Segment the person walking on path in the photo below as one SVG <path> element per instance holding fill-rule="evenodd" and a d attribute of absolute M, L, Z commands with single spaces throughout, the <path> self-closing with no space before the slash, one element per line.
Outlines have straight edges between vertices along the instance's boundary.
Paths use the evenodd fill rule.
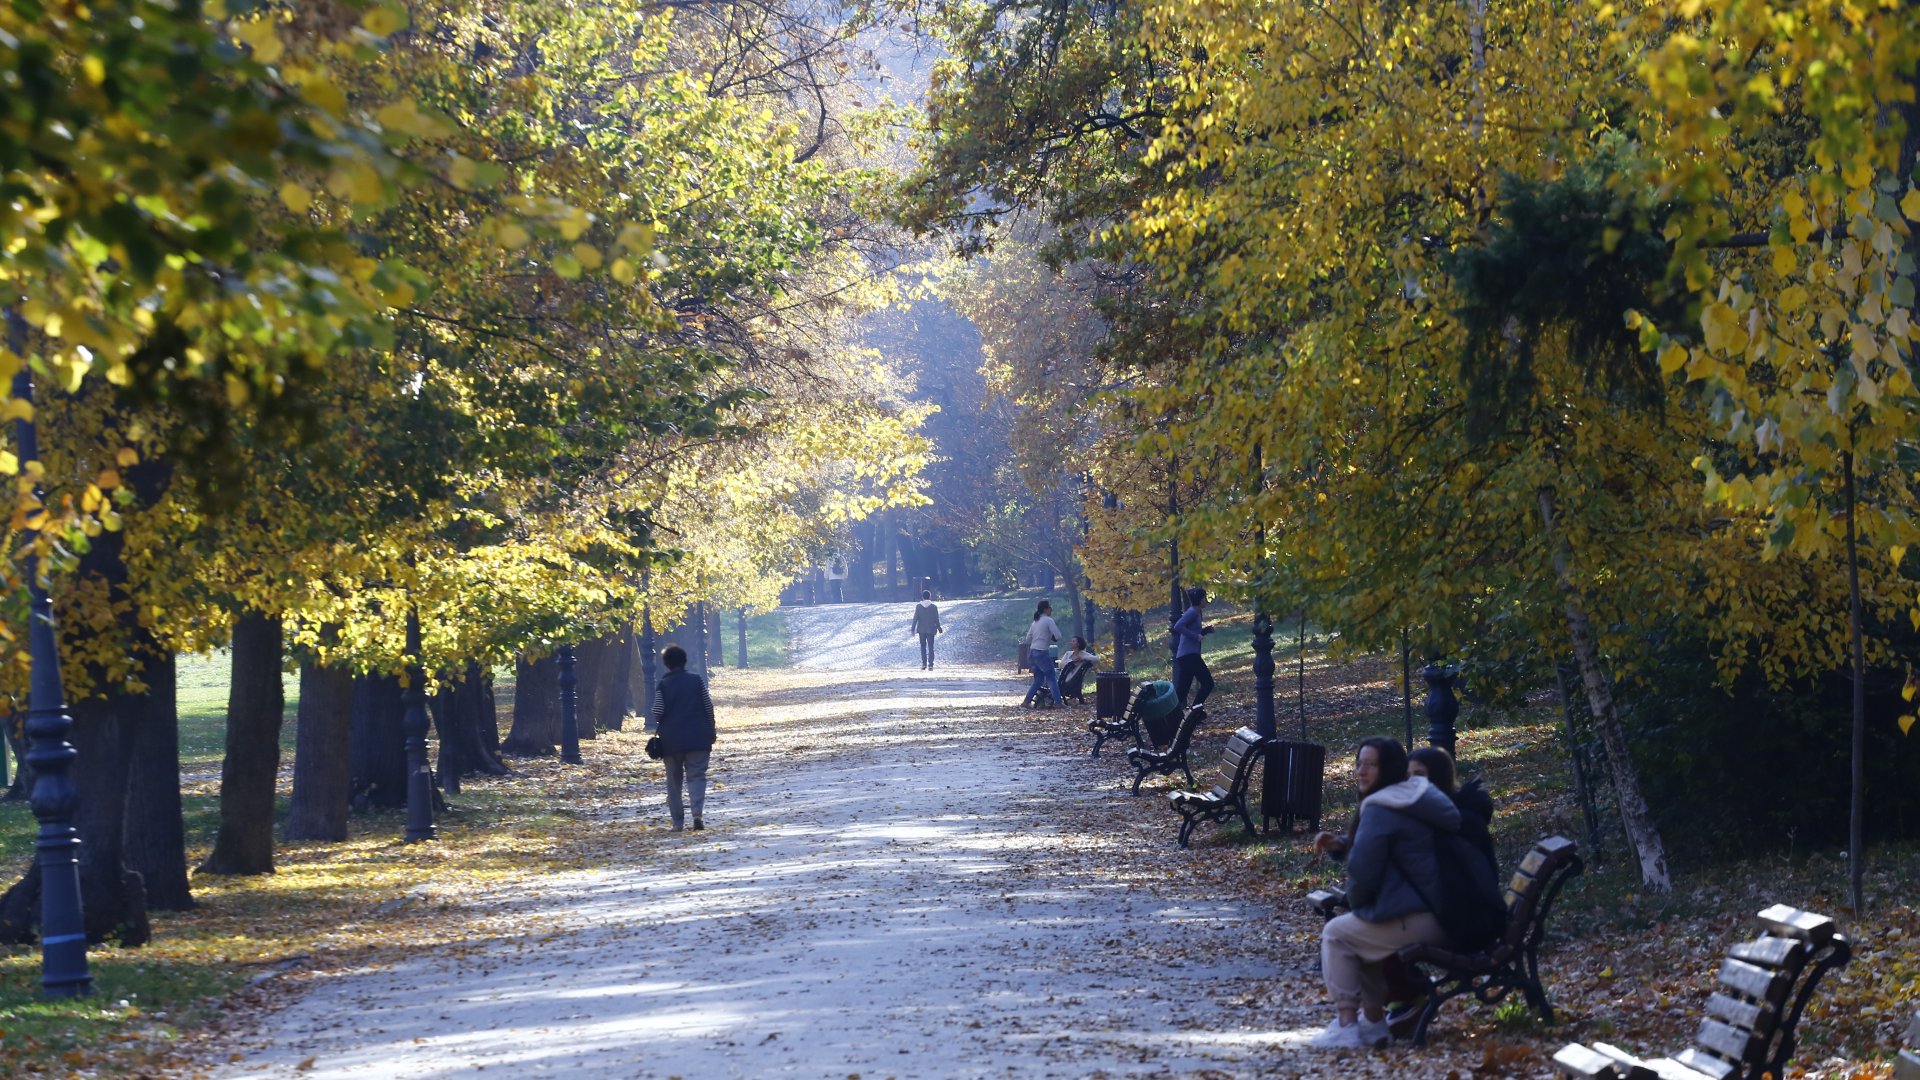
<path fill-rule="evenodd" d="M 1061 698 L 1054 659 L 1051 652 L 1052 644 L 1062 639 L 1059 629 L 1052 616 L 1050 601 L 1042 600 L 1038 605 L 1026 637 L 1028 648 L 1028 660 L 1033 676 L 1033 680 L 1022 705 L 1033 705 L 1043 688 L 1049 693 L 1051 706 L 1060 706 Z"/>
<path fill-rule="evenodd" d="M 668 806 L 674 832 L 683 830 L 685 813 L 682 801 L 683 786 L 688 789 L 694 830 L 703 830 L 703 809 L 711 750 L 716 740 L 715 713 L 707 685 L 701 677 L 686 670 L 688 655 L 682 647 L 672 644 L 661 655 L 668 670 L 658 683 L 652 712 L 667 773 Z"/>
<path fill-rule="evenodd" d="M 925 590 L 921 601 L 916 606 L 911 628 L 919 637 L 922 670 L 933 669 L 935 652 L 934 642 L 936 635 L 944 632 L 937 606 L 933 603 L 930 590 Z"/>
<path fill-rule="evenodd" d="M 1175 638 L 1174 665 L 1176 698 L 1182 706 L 1189 704 L 1187 700 L 1188 691 L 1197 682 L 1198 690 L 1190 705 L 1197 707 L 1204 703 L 1214 686 L 1214 680 L 1202 656 L 1202 637 L 1213 632 L 1214 627 L 1201 625 L 1207 597 L 1203 588 L 1196 586 L 1187 590 L 1186 595 L 1189 607 L 1173 624 L 1172 629 Z"/>

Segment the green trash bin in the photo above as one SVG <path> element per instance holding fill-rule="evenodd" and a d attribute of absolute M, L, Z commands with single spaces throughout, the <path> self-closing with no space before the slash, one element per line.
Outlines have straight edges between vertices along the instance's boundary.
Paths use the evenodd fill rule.
<path fill-rule="evenodd" d="M 1143 689 L 1146 695 L 1139 704 L 1140 719 L 1150 741 L 1157 746 L 1163 746 L 1172 741 L 1177 729 L 1178 700 L 1175 694 L 1173 684 L 1167 680 L 1157 680 L 1147 684 Z"/>

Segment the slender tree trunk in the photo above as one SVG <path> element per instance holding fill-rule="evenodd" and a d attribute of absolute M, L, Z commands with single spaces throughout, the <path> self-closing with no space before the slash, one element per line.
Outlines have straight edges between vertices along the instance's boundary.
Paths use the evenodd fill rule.
<path fill-rule="evenodd" d="M 1564 610 L 1575 658 L 1580 671 L 1595 725 L 1607 755 L 1623 823 L 1640 866 L 1644 886 L 1659 892 L 1672 890 L 1664 853 L 1664 845 L 1638 783 L 1637 773 L 1617 711 L 1610 682 L 1600 659 L 1597 642 L 1569 566 L 1570 544 L 1556 526 L 1553 493 L 1543 489 L 1538 496 L 1543 526 L 1551 548 L 1557 585 L 1562 593 Z"/>
<path fill-rule="evenodd" d="M 392 809 L 407 805 L 407 772 L 402 722 L 404 706 L 399 678 L 391 675 L 355 676 L 353 687 L 350 756 L 352 804 L 355 809 L 381 808 Z"/>
<path fill-rule="evenodd" d="M 748 637 L 747 618 L 747 608 L 740 608 L 737 612 L 737 627 L 738 633 L 736 655 L 736 666 L 741 669 L 748 668 L 748 658 L 747 641 Z"/>
<path fill-rule="evenodd" d="M 1864 912 L 1865 837 L 1864 833 L 1866 712 L 1865 707 L 1865 669 L 1863 638 L 1863 609 L 1859 578 L 1856 523 L 1855 461 L 1852 451 L 1844 452 L 1846 536 L 1849 586 L 1849 621 L 1852 680 L 1851 704 L 1852 708 L 1848 869 L 1849 893 L 1852 909 L 1856 917 Z"/>
<path fill-rule="evenodd" d="M 2 801 L 25 801 L 29 796 L 35 773 L 25 758 L 27 748 L 24 733 L 24 711 L 4 716 L 5 741 L 12 754 L 15 766 L 12 782 Z"/>
<path fill-rule="evenodd" d="M 707 644 L 706 667 L 703 674 L 716 668 L 725 666 L 724 649 L 724 634 L 721 619 L 722 607 L 715 602 L 704 606 L 706 617 L 704 632 Z"/>
<path fill-rule="evenodd" d="M 502 753 L 519 756 L 540 757 L 553 756 L 559 735 L 559 690 L 557 661 L 550 655 L 530 663 L 523 657 L 518 661 L 512 727 L 501 747 Z"/>
<path fill-rule="evenodd" d="M 462 678 L 451 685 L 444 694 L 451 739 L 459 742 L 460 748 L 456 757 L 463 767 L 463 775 L 479 774 L 501 776 L 512 775 L 512 771 L 499 759 L 495 713 L 489 675 L 477 662 L 470 662 Z"/>
<path fill-rule="evenodd" d="M 353 723 L 356 681 L 349 670 L 310 662 L 302 666 L 298 709 L 292 799 L 282 835 L 289 841 L 346 841 L 352 788 L 350 742 Z"/>
<path fill-rule="evenodd" d="M 176 663 L 174 655 L 150 642 L 142 664 L 142 680 L 147 686 L 147 711 L 132 728 L 128 804 L 123 833 L 127 868 L 142 875 L 148 908 L 167 911 L 190 910 L 194 905 L 188 876 L 180 786 Z"/>
<path fill-rule="evenodd" d="M 456 712 L 451 688 L 442 688 L 428 698 L 428 710 L 438 743 L 437 775 L 445 794 L 450 796 L 460 794 L 460 778 L 465 770 L 462 741 L 458 733 L 459 719 Z"/>
<path fill-rule="evenodd" d="M 273 829 L 279 760 L 279 740 L 285 704 L 281 677 L 283 630 L 280 618 L 249 610 L 236 621 L 233 632 L 232 669 L 220 798 L 220 823 L 212 852 L 200 868 L 201 873 L 247 875 L 273 873 Z"/>

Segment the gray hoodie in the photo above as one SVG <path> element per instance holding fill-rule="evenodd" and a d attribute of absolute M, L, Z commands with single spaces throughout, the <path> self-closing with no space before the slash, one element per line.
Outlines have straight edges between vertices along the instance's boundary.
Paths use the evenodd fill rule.
<path fill-rule="evenodd" d="M 1367 922 L 1384 922 L 1417 912 L 1434 910 L 1428 896 L 1436 902 L 1441 892 L 1433 831 L 1457 832 L 1461 822 L 1460 812 L 1449 797 L 1422 777 L 1416 776 L 1378 790 L 1364 800 L 1347 860 L 1349 874 L 1348 897 L 1353 913 Z"/>

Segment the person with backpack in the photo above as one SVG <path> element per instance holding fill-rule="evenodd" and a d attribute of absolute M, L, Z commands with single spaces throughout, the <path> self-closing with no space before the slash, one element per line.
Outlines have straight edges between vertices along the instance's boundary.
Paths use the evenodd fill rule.
<path fill-rule="evenodd" d="M 1494 808 L 1491 797 L 1478 779 L 1456 786 L 1456 764 L 1452 756 L 1443 748 L 1435 746 L 1417 748 L 1409 754 L 1409 774 L 1415 776 L 1424 776 L 1451 799 L 1461 814 L 1460 834 L 1484 856 L 1496 889 L 1499 883 L 1498 862 L 1490 832 L 1490 823 Z"/>
<path fill-rule="evenodd" d="M 935 650 L 935 636 L 944 632 L 937 607 L 932 600 L 930 590 L 924 590 L 922 600 L 916 607 L 911 626 L 912 631 L 919 637 L 922 670 L 933 669 Z"/>
<path fill-rule="evenodd" d="M 1351 910 L 1325 923 L 1321 943 L 1323 979 L 1336 1007 L 1336 1019 L 1311 1042 L 1321 1049 L 1358 1049 L 1382 1045 L 1390 1038 L 1385 1014 L 1386 986 L 1380 964 L 1407 944 L 1445 944 L 1450 940 L 1438 914 L 1442 886 L 1438 836 L 1458 833 L 1461 816 L 1453 802 L 1425 778 L 1409 776 L 1407 751 L 1392 737 L 1376 736 L 1363 740 L 1356 755 L 1355 771 L 1362 797 L 1356 825 L 1344 849 L 1348 872 L 1347 896 Z M 1315 846 L 1325 851 L 1333 838 L 1322 834 Z"/>
<path fill-rule="evenodd" d="M 680 645 L 669 645 L 660 655 L 668 671 L 658 682 L 651 713 L 667 775 L 669 813 L 674 833 L 682 831 L 684 824 L 683 787 L 687 788 L 695 831 L 704 829 L 703 811 L 712 746 L 716 743 L 715 712 L 705 680 L 686 670 L 688 655 Z"/>

